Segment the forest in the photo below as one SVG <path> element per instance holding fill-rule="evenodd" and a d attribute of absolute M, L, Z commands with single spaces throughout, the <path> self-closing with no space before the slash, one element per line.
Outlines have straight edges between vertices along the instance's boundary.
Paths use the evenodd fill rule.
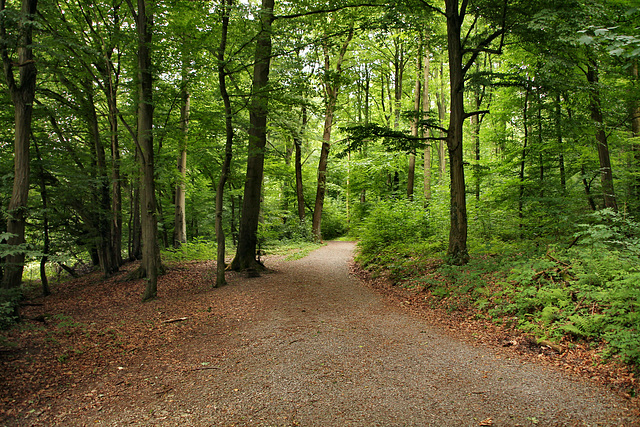
<path fill-rule="evenodd" d="M 225 271 L 262 270 L 261 257 L 280 244 L 302 245 L 340 238 L 358 241 L 357 262 L 377 274 L 385 274 L 398 285 L 434 297 L 434 304 L 451 311 L 474 308 L 473 315 L 516 327 L 550 343 L 587 342 L 605 356 L 636 367 L 640 359 L 640 9 L 633 0 L 490 0 L 304 1 L 70 0 L 60 1 L 0 0 L 0 49 L 3 65 L 0 118 L 0 249 L 0 327 L 9 327 L 17 320 L 24 294 L 56 292 L 52 278 L 98 268 L 107 279 L 117 273 L 126 262 L 141 261 L 132 276 L 145 278 L 146 288 L 140 302 L 163 296 L 157 284 L 167 259 L 195 254 L 217 260 L 211 286 L 225 285 Z"/>

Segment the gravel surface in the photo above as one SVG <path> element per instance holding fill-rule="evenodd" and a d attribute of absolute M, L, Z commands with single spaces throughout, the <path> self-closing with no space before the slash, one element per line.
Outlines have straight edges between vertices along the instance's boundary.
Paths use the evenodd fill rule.
<path fill-rule="evenodd" d="M 637 425 L 624 409 L 626 402 L 607 390 L 573 379 L 558 371 L 506 356 L 486 347 L 474 346 L 439 330 L 375 293 L 348 274 L 354 243 L 331 242 L 303 259 L 268 264 L 273 270 L 256 278 L 231 275 L 230 284 L 208 295 L 218 301 L 243 302 L 232 315 L 213 321 L 209 326 L 184 332 L 191 334 L 179 347 L 167 346 L 163 355 L 190 369 L 174 369 L 171 365 L 155 366 L 152 353 L 136 367 L 122 366 L 123 391 L 108 404 L 95 409 L 65 415 L 61 425 L 275 426 L 286 425 L 317 426 L 534 426 L 622 426 Z M 177 322 L 169 327 L 181 328 L 188 322 Z M 93 384 L 86 389 L 100 388 L 102 384 Z"/>

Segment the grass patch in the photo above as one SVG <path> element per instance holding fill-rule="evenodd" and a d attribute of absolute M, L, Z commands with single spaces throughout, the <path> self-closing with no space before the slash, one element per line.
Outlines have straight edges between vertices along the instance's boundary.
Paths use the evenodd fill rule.
<path fill-rule="evenodd" d="M 312 251 L 324 245 L 322 244 L 310 242 L 290 241 L 283 242 L 270 242 L 270 244 L 266 246 L 265 251 L 266 255 L 273 255 L 284 256 L 287 261 L 295 260 L 304 258 Z"/>

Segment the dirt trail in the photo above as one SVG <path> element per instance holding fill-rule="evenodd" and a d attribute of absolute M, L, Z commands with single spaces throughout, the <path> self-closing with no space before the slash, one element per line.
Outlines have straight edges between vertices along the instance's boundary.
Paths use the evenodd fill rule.
<path fill-rule="evenodd" d="M 122 368 L 125 384 L 135 384 L 130 393 L 125 390 L 98 409 L 66 414 L 60 425 L 150 425 L 187 426 L 233 425 L 370 426 L 531 426 L 636 425 L 624 409 L 625 402 L 606 390 L 572 379 L 560 372 L 495 353 L 485 347 L 476 347 L 441 332 L 420 319 L 391 304 L 348 274 L 354 244 L 345 242 L 331 242 L 302 260 L 275 263 L 274 271 L 255 278 L 231 277 L 230 285 L 206 295 L 221 302 L 247 301 L 231 315 L 203 328 L 188 330 L 180 346 L 161 349 L 182 368 L 155 366 L 153 354 Z M 188 322 L 176 322 L 169 327 L 182 328 Z M 102 387 L 97 383 L 87 386 L 87 390 Z"/>

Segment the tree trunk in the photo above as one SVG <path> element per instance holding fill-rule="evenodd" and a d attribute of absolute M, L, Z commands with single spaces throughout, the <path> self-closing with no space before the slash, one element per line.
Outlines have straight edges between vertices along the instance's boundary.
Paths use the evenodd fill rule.
<path fill-rule="evenodd" d="M 560 176 L 560 182 L 562 194 L 563 198 L 566 194 L 566 175 L 565 170 L 564 151 L 564 147 L 562 129 L 562 120 L 561 101 L 559 93 L 556 97 L 555 104 L 556 134 L 559 152 L 558 161 Z"/>
<path fill-rule="evenodd" d="M 140 210 L 140 179 L 135 179 L 131 184 L 131 197 L 129 229 L 129 260 L 132 261 L 142 259 L 142 230 Z M 137 160 L 137 154 L 136 157 L 136 162 Z"/>
<path fill-rule="evenodd" d="M 480 150 L 480 117 L 477 113 L 470 117 L 471 122 L 472 138 L 474 148 L 475 162 L 474 166 L 475 190 L 475 194 L 476 204 L 480 199 L 481 173 L 480 168 L 480 161 L 481 157 Z M 475 92 L 474 97 L 475 107 L 478 111 L 481 104 L 481 99 L 479 94 Z"/>
<path fill-rule="evenodd" d="M 587 66 L 587 79 L 590 85 L 590 103 L 591 117 L 596 126 L 596 132 L 595 136 L 600 166 L 601 182 L 603 191 L 604 203 L 604 208 L 610 208 L 617 212 L 617 204 L 614 189 L 613 177 L 609 153 L 607 137 L 603 127 L 603 117 L 601 109 L 600 94 L 598 85 L 599 81 L 597 63 L 594 61 L 590 61 Z"/>
<path fill-rule="evenodd" d="M 438 115 L 440 123 L 441 123 L 443 127 L 446 119 L 446 105 L 444 75 L 444 67 L 443 63 L 440 63 L 440 84 L 439 91 L 436 91 L 436 98 L 438 110 Z M 445 153 L 446 145 L 441 139 L 438 143 L 438 148 L 439 182 L 443 182 L 446 171 L 446 157 Z M 440 137 L 442 138 L 445 136 L 443 131 L 440 131 Z"/>
<path fill-rule="evenodd" d="M 451 181 L 450 208 L 451 227 L 450 228 L 448 254 L 449 262 L 455 265 L 462 265 L 467 263 L 469 259 L 467 244 L 467 217 L 465 193 L 465 185 L 463 155 L 463 125 L 465 117 L 464 106 L 464 73 L 462 65 L 461 29 L 463 18 L 458 10 L 458 0 L 446 0 L 447 31 L 450 80 L 450 98 L 451 106 L 450 119 L 447 137 L 447 145 L 450 161 L 450 177 Z"/>
<path fill-rule="evenodd" d="M 302 119 L 300 132 L 294 135 L 295 157 L 295 165 L 296 187 L 297 207 L 298 215 L 300 222 L 303 222 L 305 218 L 304 191 L 303 187 L 302 166 L 302 138 L 306 129 L 307 119 L 308 121 L 306 106 L 302 106 Z"/>
<path fill-rule="evenodd" d="M 112 58 L 113 54 L 116 50 L 113 46 L 107 51 L 103 79 L 106 83 L 104 90 L 108 106 L 108 116 L 110 131 L 111 167 L 111 197 L 112 201 L 111 214 L 111 232 L 113 256 L 117 266 L 123 265 L 122 252 L 122 239 L 123 227 L 122 204 L 122 192 L 121 173 L 120 168 L 121 164 L 119 143 L 118 126 L 117 94 L 119 81 L 119 69 L 114 68 Z M 113 15 L 114 28 L 119 29 L 120 21 L 117 7 L 113 9 Z"/>
<path fill-rule="evenodd" d="M 186 227 L 186 184 L 187 150 L 190 113 L 190 105 L 191 95 L 187 85 L 188 76 L 187 71 L 188 63 L 185 57 L 186 53 L 183 51 L 182 66 L 182 76 L 180 120 L 182 133 L 177 161 L 177 168 L 179 177 L 175 187 L 175 207 L 174 222 L 173 245 L 176 248 L 187 242 Z"/>
<path fill-rule="evenodd" d="M 636 139 L 632 144 L 633 157 L 635 162 L 634 168 L 637 169 L 640 164 L 640 142 L 638 142 L 638 138 L 640 138 L 640 102 L 637 98 L 632 101 L 631 110 L 631 136 Z M 631 185 L 631 193 L 634 199 L 635 213 L 638 214 L 637 210 L 638 208 L 638 201 L 640 201 L 640 177 L 636 176 Z M 632 63 L 631 72 L 632 81 L 634 85 L 640 85 L 640 79 L 638 69 L 638 62 L 635 58 Z"/>
<path fill-rule="evenodd" d="M 423 117 L 426 121 L 429 117 L 430 105 L 429 80 L 430 74 L 430 63 L 429 52 L 426 50 L 423 59 L 423 70 L 422 109 Z M 431 144 L 429 143 L 424 149 L 424 162 L 423 166 L 424 172 L 424 178 L 423 189 L 425 200 L 425 205 L 429 205 L 431 198 Z M 430 130 L 427 126 L 423 126 L 422 132 L 424 137 L 430 137 Z"/>
<path fill-rule="evenodd" d="M 14 107 L 15 128 L 14 141 L 14 177 L 12 195 L 8 208 L 7 233 L 13 234 L 6 243 L 11 246 L 19 246 L 25 244 L 25 233 L 27 202 L 29 189 L 30 160 L 29 153 L 33 105 L 35 94 L 37 72 L 32 49 L 32 38 L 33 18 L 36 12 L 37 0 L 21 0 L 21 12 L 24 18 L 19 25 L 18 56 L 19 81 L 15 80 L 14 71 L 15 62 L 9 57 L 7 46 L 4 42 L 0 48 L 3 62 L 5 78 Z M 2 279 L 2 287 L 7 289 L 18 288 L 21 284 L 25 258 L 24 251 L 4 257 L 4 273 Z M 3 19 L 0 28 L 0 38 L 6 39 L 6 30 Z M 6 5 L 5 0 L 0 0 L 0 10 L 4 15 Z"/>
<path fill-rule="evenodd" d="M 403 84 L 404 68 L 405 64 L 404 57 L 404 47 L 403 43 L 394 38 L 395 49 L 394 62 L 394 72 L 395 70 L 394 79 L 394 130 L 398 130 L 400 126 L 400 119 Z"/>
<path fill-rule="evenodd" d="M 419 133 L 419 117 L 421 105 L 420 103 L 421 95 L 420 91 L 421 89 L 421 62 L 422 64 L 421 52 L 418 53 L 416 64 L 416 80 L 414 88 L 414 112 L 415 116 L 411 123 L 411 132 L 412 136 L 417 138 Z M 413 200 L 415 174 L 416 152 L 415 148 L 409 153 L 409 161 L 407 179 L 407 196 L 409 200 Z"/>
<path fill-rule="evenodd" d="M 522 239 L 524 236 L 523 230 L 524 226 L 523 220 L 524 216 L 523 205 L 524 207 L 525 175 L 525 171 L 527 151 L 527 147 L 529 138 L 529 134 L 528 111 L 530 90 L 529 85 L 527 85 L 524 102 L 523 115 L 524 140 L 521 154 L 521 158 L 519 174 L 519 186 L 518 209 L 520 236 Z"/>
<path fill-rule="evenodd" d="M 257 233 L 260 209 L 267 127 L 268 99 L 267 86 L 269 82 L 269 76 L 272 46 L 271 29 L 274 18 L 273 12 L 274 0 L 262 0 L 260 19 L 261 28 L 257 38 L 254 67 L 250 113 L 250 123 L 247 165 L 239 240 L 236 255 L 230 267 L 235 270 L 242 270 L 255 268 L 261 269 L 265 267 L 256 259 L 257 251 Z"/>
<path fill-rule="evenodd" d="M 144 302 L 157 296 L 157 280 L 160 269 L 160 257 L 157 239 L 157 206 L 155 186 L 155 173 L 153 131 L 153 78 L 151 68 L 151 47 L 153 18 L 145 0 L 138 0 L 137 28 L 138 32 L 139 101 L 138 112 L 138 141 L 137 148 L 142 174 L 141 192 L 142 256 L 141 268 L 147 280 L 146 288 L 142 298 Z"/>
<path fill-rule="evenodd" d="M 89 84 L 84 87 L 87 94 L 87 104 L 85 107 L 94 156 L 95 166 L 96 166 L 95 193 L 97 199 L 98 207 L 95 217 L 96 221 L 97 234 L 95 243 L 100 267 L 105 277 L 109 277 L 120 268 L 114 256 L 112 244 L 110 212 L 112 208 L 110 190 L 110 180 L 107 173 L 105 149 L 101 138 L 94 98 L 90 91 L 92 90 Z"/>
<path fill-rule="evenodd" d="M 222 22 L 220 44 L 218 54 L 218 75 L 220 92 L 223 100 L 225 113 L 225 130 L 226 134 L 225 155 L 216 192 L 215 226 L 217 245 L 216 281 L 214 286 L 218 287 L 226 284 L 225 271 L 226 267 L 225 260 L 225 256 L 226 244 L 222 218 L 224 199 L 224 190 L 230 171 L 232 156 L 232 151 L 234 134 L 232 121 L 233 115 L 230 98 L 228 93 L 226 84 L 225 55 L 227 40 L 229 22 L 229 18 L 232 0 L 222 0 Z"/>
<path fill-rule="evenodd" d="M 46 273 L 46 265 L 48 261 L 48 254 L 50 250 L 49 222 L 48 217 L 48 193 L 46 185 L 45 171 L 41 154 L 38 145 L 34 140 L 34 147 L 36 152 L 38 163 L 38 174 L 42 201 L 43 223 L 43 255 L 40 262 L 40 275 L 42 292 L 43 296 L 47 296 L 51 294 Z"/>
<path fill-rule="evenodd" d="M 339 52 L 335 71 L 331 71 L 329 52 L 329 48 L 325 41 L 323 45 L 324 51 L 324 68 L 325 74 L 334 73 L 334 78 L 329 80 L 325 84 L 325 119 L 323 135 L 323 140 L 319 162 L 318 171 L 318 178 L 316 196 L 312 221 L 312 233 L 318 241 L 322 240 L 321 225 L 323 206 L 326 189 L 326 172 L 331 139 L 331 134 L 336 104 L 340 86 L 340 78 L 342 74 L 342 63 L 347 50 L 353 36 L 353 28 L 350 28 L 346 38 Z"/>

